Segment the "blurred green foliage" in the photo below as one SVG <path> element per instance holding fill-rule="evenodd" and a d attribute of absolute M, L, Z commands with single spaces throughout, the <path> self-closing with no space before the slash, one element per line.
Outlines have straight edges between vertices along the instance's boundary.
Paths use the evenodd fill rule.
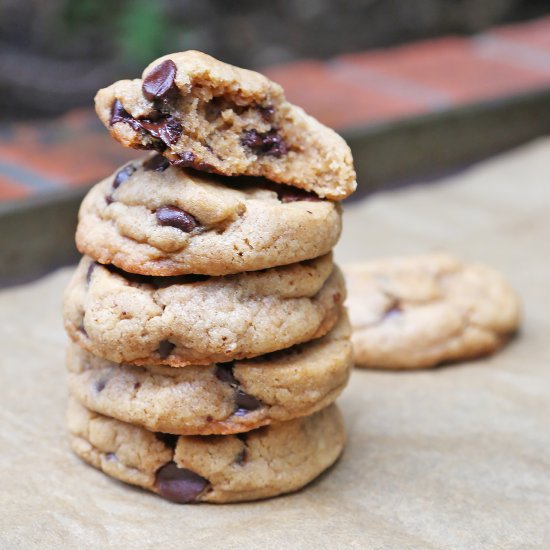
<path fill-rule="evenodd" d="M 161 1 L 145 0 L 124 0 L 120 1 L 106 0 L 65 0 L 57 24 L 61 26 L 60 31 L 66 36 L 72 37 L 90 33 L 94 29 L 108 29 L 112 42 L 113 49 L 125 65 L 136 66 L 140 67 L 170 50 L 170 38 L 173 34 L 173 26 L 167 14 L 165 3 Z"/>
<path fill-rule="evenodd" d="M 130 9 L 124 10 L 118 18 L 119 44 L 123 56 L 126 62 L 133 64 L 143 65 L 171 50 L 170 49 L 171 24 L 160 3 L 149 0 L 134 0 Z"/>

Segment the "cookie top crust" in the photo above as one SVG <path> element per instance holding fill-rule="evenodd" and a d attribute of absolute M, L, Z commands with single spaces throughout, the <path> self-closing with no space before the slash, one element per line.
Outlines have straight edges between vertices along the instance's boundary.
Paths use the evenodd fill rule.
<path fill-rule="evenodd" d="M 350 149 L 339 135 L 285 100 L 282 88 L 261 74 L 229 65 L 197 51 L 187 51 L 160 57 L 144 70 L 142 79 L 121 80 L 98 92 L 95 99 L 97 114 L 112 136 L 124 146 L 141 149 L 154 149 L 162 153 L 172 164 L 230 176 L 240 175 L 261 176 L 276 182 L 296 187 L 333 200 L 340 200 L 350 195 L 356 188 L 356 176 Z"/>
<path fill-rule="evenodd" d="M 357 366 L 376 368 L 403 369 L 431 367 L 445 362 L 462 360 L 488 354 L 500 348 L 518 327 L 520 320 L 520 304 L 516 294 L 499 273 L 485 266 L 464 263 L 447 254 L 432 254 L 420 256 L 382 259 L 346 266 L 345 271 L 349 295 L 349 309 L 353 330 L 352 338 Z"/>
<path fill-rule="evenodd" d="M 338 240 L 341 230 L 341 209 L 337 203 L 318 199 L 315 195 L 273 183 L 261 178 L 228 178 L 170 166 L 164 157 L 154 154 L 142 160 L 129 163 L 91 189 L 81 205 L 76 240 L 79 251 L 104 264 L 113 264 L 128 272 L 146 275 L 171 276 L 185 274 L 224 275 L 279 266 L 314 258 L 328 253 Z"/>
<path fill-rule="evenodd" d="M 67 416 L 72 448 L 82 459 L 112 477 L 157 493 L 166 499 L 179 503 L 204 502 L 235 502 L 262 499 L 297 490 L 311 481 L 338 459 L 345 442 L 345 432 L 340 412 L 334 404 L 312 415 L 264 427 L 240 435 L 212 436 L 179 436 L 159 434 L 92 412 L 81 405 L 74 399 L 70 399 Z"/>
<path fill-rule="evenodd" d="M 346 385 L 352 365 L 351 327 L 344 312 L 336 326 L 324 337 L 253 359 L 208 365 L 192 366 L 178 369 L 148 365 L 142 367 L 115 363 L 96 357 L 71 342 L 67 351 L 68 382 L 71 393 L 88 408 L 96 412 L 158 432 L 187 435 L 229 434 L 248 431 L 265 425 L 311 414 L 333 402 Z"/>
<path fill-rule="evenodd" d="M 96 263 L 87 257 L 83 258 L 66 290 L 63 310 L 66 329 L 70 337 L 83 348 L 98 356 L 118 363 L 151 364 L 178 366 L 224 362 L 265 354 L 322 336 L 332 328 L 338 319 L 345 296 L 345 287 L 342 275 L 332 262 L 333 257 L 329 254 L 316 259 L 262 271 L 242 273 L 225 277 L 188 276 L 174 277 L 150 277 L 126 274 L 117 268 Z"/>

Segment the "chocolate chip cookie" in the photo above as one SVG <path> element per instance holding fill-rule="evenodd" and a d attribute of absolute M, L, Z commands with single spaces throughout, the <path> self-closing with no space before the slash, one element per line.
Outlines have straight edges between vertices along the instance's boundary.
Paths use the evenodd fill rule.
<path fill-rule="evenodd" d="M 76 237 L 77 246 L 81 252 L 102 263 L 111 263 L 129 272 L 147 275 L 170 276 L 185 274 L 225 275 L 244 271 L 259 270 L 309 259 L 328 253 L 338 240 L 341 229 L 341 214 L 339 205 L 305 192 L 269 182 L 261 178 L 250 178 L 238 185 L 234 185 L 235 178 L 227 178 L 171 167 L 165 158 L 157 154 L 142 161 L 128 164 L 93 188 L 82 203 Z"/>
<path fill-rule="evenodd" d="M 157 493 L 166 499 L 179 503 L 202 502 L 215 502 L 219 503 L 256 500 L 298 490 L 311 481 L 336 461 L 343 448 L 345 436 L 341 415 L 334 404 L 310 416 L 264 427 L 240 435 L 182 436 L 155 433 L 90 411 L 71 398 L 69 405 L 68 418 L 71 444 L 75 453 L 88 463 L 112 477 Z"/>
<path fill-rule="evenodd" d="M 228 434 L 246 431 L 268 424 L 311 414 L 333 402 L 346 385 L 352 365 L 351 329 L 345 312 L 335 327 L 324 337 L 277 352 L 249 360 L 181 368 L 162 367 L 149 365 L 143 367 L 113 363 L 90 354 L 73 343 L 69 345 L 67 356 L 68 380 L 71 393 L 88 408 L 96 412 L 155 431 L 186 435 Z"/>
<path fill-rule="evenodd" d="M 169 277 L 151 277 L 128 274 L 112 266 L 103 266 L 84 256 L 66 290 L 64 305 L 65 326 L 69 336 L 83 348 L 98 356 L 118 363 L 149 364 L 179 366 L 225 362 L 265 354 L 322 336 L 332 328 L 338 319 L 345 296 L 345 287 L 342 275 L 329 254 L 316 259 L 277 268 L 222 277 L 191 276 Z"/>
<path fill-rule="evenodd" d="M 466 264 L 446 254 L 434 254 L 422 256 L 384 259 L 348 266 L 345 271 L 349 292 L 349 308 L 353 331 L 352 338 L 357 366 L 374 368 L 409 369 L 435 366 L 444 362 L 462 360 L 488 354 L 500 348 L 517 328 L 520 320 L 520 305 L 516 294 L 497 272 L 485 266 Z"/>
<path fill-rule="evenodd" d="M 167 55 L 153 62 L 143 72 L 142 79 L 121 80 L 96 94 L 96 112 L 114 138 L 127 147 L 158 150 L 174 165 L 232 176 L 238 175 L 261 176 L 276 182 L 300 188 L 334 200 L 340 200 L 351 194 L 356 188 L 356 178 L 350 149 L 339 135 L 285 100 L 283 89 L 261 74 L 231 66 L 200 52 L 189 51 Z"/>

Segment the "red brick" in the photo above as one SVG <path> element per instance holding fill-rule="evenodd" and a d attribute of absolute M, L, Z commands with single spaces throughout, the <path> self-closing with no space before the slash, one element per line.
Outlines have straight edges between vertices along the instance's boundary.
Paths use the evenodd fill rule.
<path fill-rule="evenodd" d="M 41 174 L 46 178 L 62 185 L 76 186 L 96 181 L 105 177 L 121 164 L 144 153 L 122 147 L 108 136 L 107 132 L 93 131 L 81 124 L 75 125 L 76 119 L 72 113 L 57 121 L 58 136 L 45 144 L 40 138 L 40 127 L 24 124 L 16 125 L 14 138 L 7 142 L 0 142 L 0 157 L 14 163 L 23 165 Z M 85 122 L 81 117 L 80 122 Z"/>
<path fill-rule="evenodd" d="M 490 30 L 489 34 L 496 37 L 520 44 L 543 50 L 550 52 L 550 17 L 545 17 L 527 23 L 505 26 Z"/>
<path fill-rule="evenodd" d="M 423 42 L 383 51 L 378 51 L 342 56 L 340 61 L 365 70 L 419 85 L 447 95 L 455 102 L 464 103 L 506 96 L 514 93 L 550 85 L 550 75 L 513 65 L 503 60 L 484 57 L 472 40 L 451 37 Z"/>
<path fill-rule="evenodd" d="M 0 201 L 10 200 L 24 197 L 30 195 L 32 191 L 27 187 L 18 184 L 0 175 Z"/>
<path fill-rule="evenodd" d="M 350 74 L 345 75 L 333 70 L 329 64 L 313 61 L 303 61 L 282 66 L 269 68 L 264 71 L 267 75 L 285 88 L 287 98 L 294 103 L 301 106 L 310 114 L 329 126 L 339 129 L 362 126 L 371 123 L 410 116 L 426 111 L 426 106 L 412 99 L 396 98 L 369 88 L 365 83 L 357 83 Z"/>

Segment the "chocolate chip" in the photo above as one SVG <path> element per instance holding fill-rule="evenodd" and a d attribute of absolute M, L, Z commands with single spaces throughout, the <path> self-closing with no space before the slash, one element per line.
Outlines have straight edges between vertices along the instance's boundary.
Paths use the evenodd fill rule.
<path fill-rule="evenodd" d="M 383 316 L 383 320 L 385 321 L 399 316 L 402 314 L 402 310 L 399 303 L 395 302 L 388 310 L 386 310 Z"/>
<path fill-rule="evenodd" d="M 163 206 L 156 210 L 156 217 L 159 224 L 163 226 L 169 226 L 174 227 L 188 233 L 192 231 L 199 225 L 196 219 L 190 214 L 174 206 Z"/>
<path fill-rule="evenodd" d="M 140 126 L 144 130 L 154 137 L 160 139 L 165 145 L 172 145 L 178 140 L 182 133 L 183 129 L 179 122 L 173 117 L 170 115 L 166 115 L 159 119 L 155 120 L 146 119 L 140 120 L 136 120 Z"/>
<path fill-rule="evenodd" d="M 158 470 L 156 475 L 155 486 L 163 497 L 171 501 L 179 503 L 187 503 L 195 500 L 209 484 L 209 481 L 188 469 L 178 467 L 175 462 L 170 462 Z"/>
<path fill-rule="evenodd" d="M 263 106 L 258 107 L 259 110 L 261 115 L 265 122 L 266 121 L 270 121 L 273 117 L 275 113 L 275 109 L 274 109 L 273 105 L 268 105 L 261 107 Z"/>
<path fill-rule="evenodd" d="M 235 389 L 235 405 L 236 409 L 234 414 L 238 416 L 243 416 L 249 412 L 257 409 L 262 406 L 262 402 L 253 396 L 245 392 L 240 388 L 240 384 L 233 374 L 234 363 L 224 363 L 216 365 L 215 376 L 221 381 L 228 384 Z"/>
<path fill-rule="evenodd" d="M 278 133 L 276 128 L 264 133 L 260 133 L 254 129 L 246 131 L 241 139 L 241 143 L 249 148 L 258 154 L 263 154 L 280 157 L 287 153 L 287 147 L 283 139 Z"/>
<path fill-rule="evenodd" d="M 111 452 L 110 452 L 105 455 L 106 460 L 110 461 L 114 460 L 118 460 L 118 459 L 115 453 Z"/>
<path fill-rule="evenodd" d="M 144 161 L 142 166 L 144 170 L 149 171 L 162 172 L 167 169 L 170 165 L 169 161 L 163 155 L 157 154 Z"/>
<path fill-rule="evenodd" d="M 254 411 L 262 406 L 262 402 L 258 399 L 238 388 L 235 398 L 235 402 L 238 411 L 244 411 L 248 412 L 250 411 Z"/>
<path fill-rule="evenodd" d="M 155 436 L 156 436 L 158 440 L 162 441 L 166 446 L 173 450 L 174 450 L 177 444 L 178 438 L 179 436 L 171 434 L 159 432 L 155 432 Z"/>
<path fill-rule="evenodd" d="M 113 189 L 117 189 L 122 183 L 129 179 L 132 174 L 136 171 L 136 167 L 130 164 L 118 171 L 115 177 L 112 185 Z"/>
<path fill-rule="evenodd" d="M 196 155 L 191 151 L 186 151 L 170 159 L 170 163 L 175 166 L 181 167 L 192 168 L 199 171 L 209 172 L 213 172 L 215 170 L 214 166 L 208 163 L 201 161 L 197 160 Z"/>
<path fill-rule="evenodd" d="M 233 373 L 233 369 L 234 363 L 223 363 L 216 365 L 215 375 L 219 380 L 223 382 L 231 385 L 238 386 L 239 384 L 238 380 L 234 377 Z"/>
<path fill-rule="evenodd" d="M 85 337 L 88 337 L 88 334 L 85 328 L 82 320 L 80 324 L 77 329 L 78 331 L 78 332 L 82 333 Z"/>
<path fill-rule="evenodd" d="M 112 106 L 111 111 L 110 125 L 120 122 L 127 123 L 136 131 L 143 130 L 161 141 L 154 144 L 148 144 L 141 147 L 146 148 L 154 148 L 159 150 L 164 149 L 166 145 L 170 145 L 176 142 L 181 135 L 183 129 L 177 120 L 169 114 L 164 114 L 160 111 L 156 110 L 151 112 L 148 118 L 140 119 L 133 118 L 124 108 L 117 98 Z"/>
<path fill-rule="evenodd" d="M 171 342 L 168 340 L 164 340 L 162 341 L 161 341 L 157 350 L 157 352 L 159 355 L 161 359 L 166 359 L 171 353 L 176 346 Z"/>
<path fill-rule="evenodd" d="M 246 393 L 240 389 L 238 389 L 236 394 L 235 401 L 239 411 L 244 410 L 248 412 L 255 410 L 261 407 L 262 403 L 256 398 L 251 395 Z"/>
<path fill-rule="evenodd" d="M 96 382 L 94 388 L 97 393 L 100 393 L 105 388 L 107 381 L 105 380 L 98 380 L 100 381 Z"/>
<path fill-rule="evenodd" d="M 169 95 L 177 90 L 175 83 L 175 78 L 177 70 L 175 63 L 170 59 L 164 61 L 152 69 L 144 79 L 142 86 L 142 93 L 149 101 L 153 101 L 166 98 Z"/>
<path fill-rule="evenodd" d="M 88 285 L 90 284 L 93 272 L 95 269 L 97 265 L 98 264 L 94 261 L 92 261 L 88 267 L 86 274 L 86 284 Z"/>
<path fill-rule="evenodd" d="M 244 465 L 247 460 L 248 456 L 247 450 L 248 449 L 244 448 L 238 454 L 235 459 L 236 463 L 241 466 Z"/>

